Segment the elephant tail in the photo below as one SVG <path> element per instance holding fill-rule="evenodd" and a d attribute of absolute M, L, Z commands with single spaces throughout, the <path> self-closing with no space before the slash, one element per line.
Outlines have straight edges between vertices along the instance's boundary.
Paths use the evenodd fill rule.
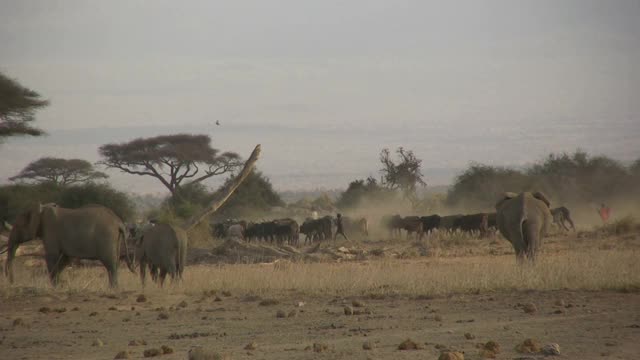
<path fill-rule="evenodd" d="M 540 246 L 540 242 L 541 236 L 538 227 L 536 223 L 525 219 L 521 224 L 522 239 L 523 239 L 525 247 L 525 252 L 529 259 L 534 260 L 537 254 L 537 252 Z"/>

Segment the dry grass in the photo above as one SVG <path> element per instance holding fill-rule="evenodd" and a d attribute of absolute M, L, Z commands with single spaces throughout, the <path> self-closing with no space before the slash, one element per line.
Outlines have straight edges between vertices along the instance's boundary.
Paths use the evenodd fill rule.
<path fill-rule="evenodd" d="M 179 284 L 172 284 L 161 290 L 152 284 L 147 286 L 145 292 L 161 292 L 194 294 L 213 289 L 229 291 L 235 295 L 254 294 L 265 296 L 278 296 L 293 291 L 306 294 L 387 296 L 435 296 L 456 293 L 485 292 L 534 289 L 538 290 L 571 289 L 599 290 L 604 289 L 640 289 L 640 263 L 636 260 L 640 254 L 635 250 L 592 250 L 546 255 L 537 263 L 518 267 L 512 255 L 450 258 L 426 258 L 410 260 L 391 259 L 375 261 L 340 263 L 295 263 L 280 261 L 273 264 L 215 266 L 211 265 L 190 266 L 186 269 L 184 281 Z M 87 292 L 108 292 L 105 270 L 98 268 L 71 269 L 64 273 L 62 285 L 56 289 L 52 289 L 43 270 L 17 267 L 17 284 L 10 286 L 5 279 L 0 280 L 0 295 L 11 296 L 26 292 L 57 294 L 61 295 Z M 124 270 L 120 271 L 120 291 L 143 291 L 138 277 Z"/>

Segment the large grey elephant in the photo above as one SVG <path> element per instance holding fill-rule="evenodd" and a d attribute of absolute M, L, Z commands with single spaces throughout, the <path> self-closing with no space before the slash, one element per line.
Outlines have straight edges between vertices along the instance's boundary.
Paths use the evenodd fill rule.
<path fill-rule="evenodd" d="M 159 277 L 160 286 L 163 286 L 167 273 L 174 279 L 177 277 L 181 279 L 186 261 L 188 241 L 186 231 L 176 226 L 164 223 L 160 223 L 145 231 L 139 240 L 136 251 L 136 258 L 140 267 L 140 275 L 143 286 L 145 283 L 147 265 L 151 270 L 151 275 L 153 280 L 157 280 L 157 269 L 160 272 Z"/>
<path fill-rule="evenodd" d="M 118 265 L 121 255 L 121 242 L 124 246 L 128 268 L 133 271 L 133 266 L 127 247 L 127 232 L 123 221 L 109 209 L 99 205 L 92 205 L 77 209 L 60 208 L 55 204 L 38 205 L 18 216 L 9 235 L 7 262 L 5 266 L 5 272 L 9 277 L 11 283 L 14 279 L 13 272 L 13 259 L 20 244 L 38 238 L 42 239 L 45 255 L 45 259 L 52 284 L 57 285 L 59 275 L 73 258 L 82 259 L 97 260 L 101 262 L 107 270 L 111 287 L 117 286 L 117 273 Z"/>
<path fill-rule="evenodd" d="M 543 193 L 537 192 L 533 193 L 525 192 L 518 194 L 508 192 L 496 205 L 497 215 L 497 225 L 499 230 L 506 239 L 510 241 L 515 250 L 517 259 L 522 260 L 526 258 L 533 261 L 542 244 L 542 240 L 547 233 L 552 220 L 552 216 L 549 209 L 550 203 Z"/>

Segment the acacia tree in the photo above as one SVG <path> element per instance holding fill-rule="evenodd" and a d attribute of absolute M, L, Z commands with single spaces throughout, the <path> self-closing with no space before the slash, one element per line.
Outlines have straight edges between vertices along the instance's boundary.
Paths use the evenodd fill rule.
<path fill-rule="evenodd" d="M 422 160 L 416 158 L 413 151 L 404 149 L 403 147 L 399 147 L 396 151 L 400 161 L 396 163 L 391 157 L 390 151 L 386 148 L 381 151 L 380 156 L 380 160 L 383 166 L 380 171 L 382 174 L 382 184 L 390 189 L 396 190 L 400 190 L 405 198 L 415 205 L 417 198 L 416 194 L 417 186 L 426 186 L 421 169 Z"/>
<path fill-rule="evenodd" d="M 107 175 L 94 169 L 92 164 L 85 160 L 79 159 L 67 159 L 48 157 L 44 157 L 30 163 L 18 174 L 10 178 L 11 181 L 31 181 L 40 183 L 45 182 L 49 182 L 63 186 L 107 178 Z"/>
<path fill-rule="evenodd" d="M 173 135 L 165 135 L 148 138 L 139 138 L 125 143 L 113 144 L 107 144 L 100 147 L 99 152 L 104 159 L 98 163 L 110 168 L 114 168 L 130 174 L 155 177 L 175 196 L 180 186 L 201 182 L 214 176 L 223 174 L 234 170 L 243 164 L 238 154 L 231 152 L 221 152 L 217 149 L 211 147 L 211 138 L 207 135 L 177 134 Z"/>
<path fill-rule="evenodd" d="M 0 72 L 0 142 L 4 139 L 11 136 L 26 135 L 36 136 L 43 135 L 43 131 L 28 124 L 34 120 L 35 111 L 48 105 L 48 101 L 41 99 L 38 93 L 21 85 L 17 81 L 10 78 Z"/>

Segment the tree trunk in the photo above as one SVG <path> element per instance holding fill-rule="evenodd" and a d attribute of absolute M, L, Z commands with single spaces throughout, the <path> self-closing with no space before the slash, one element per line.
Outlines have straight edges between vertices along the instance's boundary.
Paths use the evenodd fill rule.
<path fill-rule="evenodd" d="M 249 158 L 245 163 L 242 170 L 225 189 L 221 189 L 216 195 L 208 207 L 203 210 L 199 215 L 193 217 L 186 225 L 186 231 L 190 231 L 194 228 L 207 217 L 219 209 L 233 193 L 238 187 L 248 176 L 254 168 L 255 164 L 259 157 L 261 150 L 260 143 L 254 149 Z"/>

